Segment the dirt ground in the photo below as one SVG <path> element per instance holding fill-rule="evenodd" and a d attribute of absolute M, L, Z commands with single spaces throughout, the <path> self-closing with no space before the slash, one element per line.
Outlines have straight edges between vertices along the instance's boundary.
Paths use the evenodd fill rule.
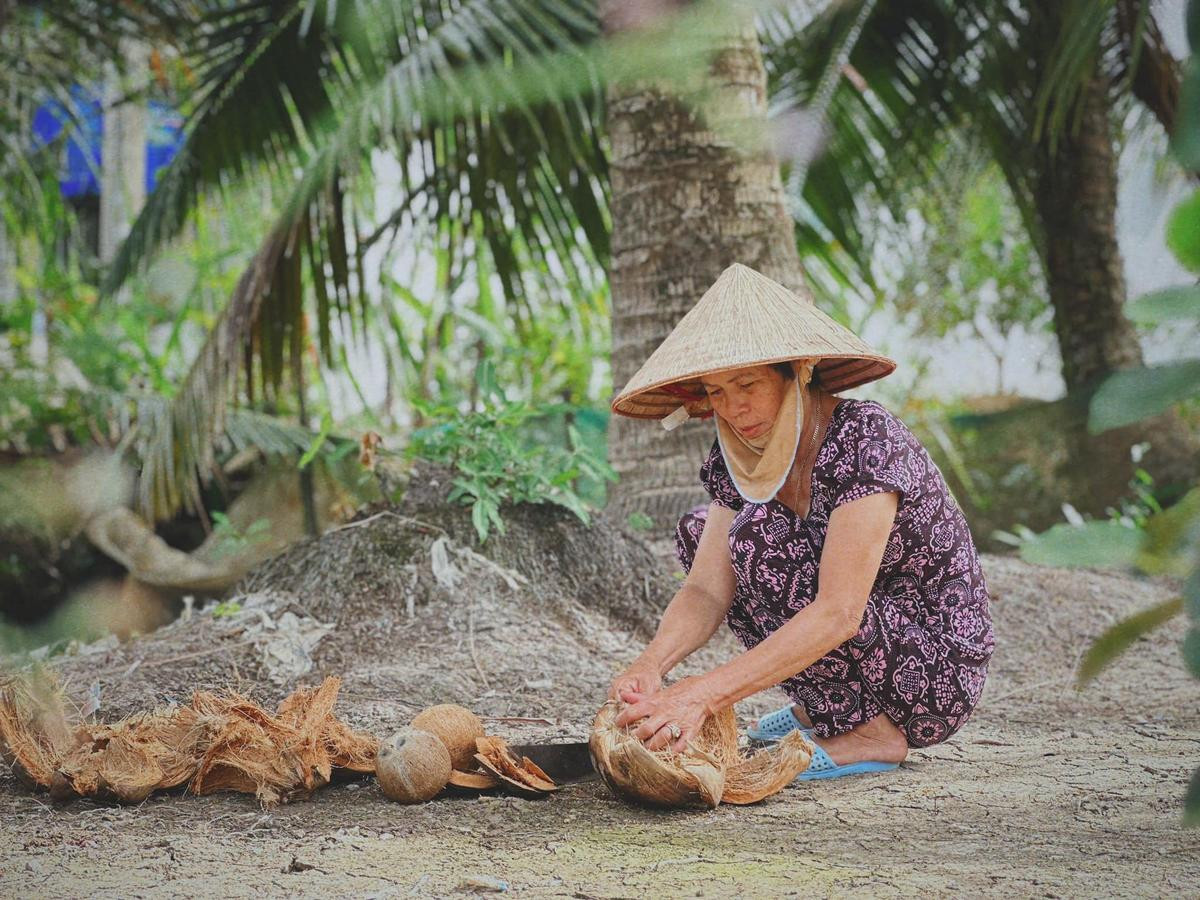
<path fill-rule="evenodd" d="M 413 808 L 390 803 L 370 779 L 326 787 L 308 799 L 265 811 L 248 795 L 158 795 L 131 809 L 84 800 L 59 806 L 0 771 L 0 895 L 7 897 L 146 896 L 440 896 L 505 892 L 530 897 L 948 895 L 1089 896 L 1200 896 L 1200 831 L 1180 827 L 1180 806 L 1187 779 L 1200 761 L 1200 684 L 1185 675 L 1172 627 L 1153 634 L 1083 692 L 1072 688 L 1073 669 L 1088 640 L 1117 618 L 1166 596 L 1171 585 L 1114 575 L 1035 568 L 1003 557 L 985 557 L 998 645 L 984 699 L 973 720 L 949 743 L 913 754 L 897 772 L 827 782 L 797 783 L 757 806 L 668 813 L 629 807 L 593 780 L 534 801 L 502 796 L 439 799 Z M 247 583 L 240 610 L 203 611 L 126 645 L 93 647 L 55 663 L 75 699 L 99 695 L 102 719 L 182 698 L 194 687 L 235 687 L 269 702 L 330 672 L 346 679 L 337 709 L 354 726 L 385 735 L 430 702 L 461 702 L 482 715 L 489 731 L 519 740 L 584 738 L 609 678 L 641 648 L 648 622 L 674 584 L 659 556 L 600 523 L 586 530 L 561 518 L 519 520 L 485 558 L 474 553 L 459 526 L 385 513 L 290 552 Z M 273 643 L 289 610 L 303 625 L 333 624 L 311 650 L 312 669 L 297 679 L 280 673 Z M 571 568 L 581 541 L 633 560 L 616 595 L 597 597 L 602 571 Z M 683 670 L 707 668 L 737 650 L 724 631 Z M 772 691 L 738 706 L 743 724 L 783 700 Z M 532 541 L 543 549 L 536 564 L 511 551 Z"/>

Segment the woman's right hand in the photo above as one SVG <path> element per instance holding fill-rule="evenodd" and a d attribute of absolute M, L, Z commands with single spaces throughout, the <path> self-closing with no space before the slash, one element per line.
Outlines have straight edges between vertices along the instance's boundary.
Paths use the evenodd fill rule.
<path fill-rule="evenodd" d="M 610 686 L 609 697 L 613 700 L 621 700 L 625 702 L 635 702 L 642 697 L 649 696 L 662 688 L 662 678 L 657 667 L 639 659 L 613 680 Z"/>

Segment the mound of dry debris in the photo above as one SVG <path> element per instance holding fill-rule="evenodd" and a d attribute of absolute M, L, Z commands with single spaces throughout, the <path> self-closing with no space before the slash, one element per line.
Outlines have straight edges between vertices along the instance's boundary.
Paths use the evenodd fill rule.
<path fill-rule="evenodd" d="M 302 542 L 254 570 L 220 605 L 192 609 L 163 629 L 127 642 L 104 641 L 54 661 L 70 695 L 83 698 L 90 712 L 107 719 L 130 715 L 156 705 L 184 705 L 196 690 L 235 691 L 272 706 L 296 685 L 336 674 L 343 677 L 342 696 L 351 702 L 359 726 L 393 722 L 437 702 L 461 702 L 496 716 L 557 717 L 578 715 L 581 728 L 590 720 L 616 667 L 646 642 L 676 583 L 642 537 L 599 516 L 586 525 L 560 507 L 526 504 L 505 509 L 506 531 L 479 545 L 467 509 L 444 503 L 449 474 L 433 469 L 416 474 L 402 504 L 365 510 L 358 518 L 313 540 Z"/>

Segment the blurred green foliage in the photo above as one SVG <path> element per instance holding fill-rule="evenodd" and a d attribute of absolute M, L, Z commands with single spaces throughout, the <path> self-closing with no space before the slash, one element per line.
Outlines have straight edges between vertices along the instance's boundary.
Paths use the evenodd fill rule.
<path fill-rule="evenodd" d="M 92 258 L 74 235 L 79 226 L 77 215 L 52 183 L 36 194 L 37 206 L 21 205 L 18 198 L 0 196 L 0 206 L 11 251 L 12 295 L 0 297 L 0 449 L 32 454 L 76 445 L 115 444 L 133 425 L 139 395 L 170 398 L 237 276 L 246 254 L 233 249 L 256 238 L 262 217 L 248 199 L 232 197 L 224 204 L 200 208 L 188 243 L 159 259 L 143 276 L 130 281 L 119 302 L 100 302 Z"/>
<path fill-rule="evenodd" d="M 526 281 L 519 304 L 506 297 L 492 250 L 479 234 L 462 240 L 460 253 L 446 249 L 453 242 L 437 242 L 423 260 L 435 270 L 431 288 L 420 291 L 394 274 L 402 262 L 394 249 L 383 255 L 368 328 L 383 349 L 389 391 L 377 418 L 395 423 L 427 421 L 430 408 L 478 409 L 483 388 L 475 373 L 483 367 L 496 384 L 504 384 L 507 397 L 533 403 L 588 405 L 611 390 L 608 367 L 610 322 L 607 284 L 602 272 L 581 264 L 571 279 L 558 284 L 544 276 L 536 253 L 516 237 L 513 246 L 519 266 L 517 277 Z M 440 221 L 437 228 L 454 230 L 453 222 Z"/>
<path fill-rule="evenodd" d="M 1200 678 L 1200 487 L 1192 489 L 1178 504 L 1133 523 L 1117 519 L 1057 526 L 1023 543 L 1021 552 L 1024 559 L 1047 564 L 1117 568 L 1153 575 L 1171 575 L 1182 579 L 1182 594 L 1108 627 L 1081 659 L 1078 675 L 1080 685 L 1093 678 L 1144 634 L 1183 613 L 1188 623 L 1181 647 L 1184 664 L 1195 677 Z M 1092 400 L 1089 427 L 1094 434 L 1154 415 L 1188 399 L 1200 397 L 1200 358 L 1124 372 L 1109 377 Z M 1200 172 L 1200 20 L 1200 0 L 1189 0 L 1188 15 L 1193 54 L 1189 61 L 1180 118 L 1172 146 L 1182 163 Z M 1200 194 L 1199 190 L 1173 210 L 1167 228 L 1167 242 L 1181 263 L 1192 271 L 1200 271 Z M 1139 321 L 1200 320 L 1200 286 L 1193 285 L 1157 292 L 1134 303 Z M 1184 818 L 1189 825 L 1200 825 L 1200 771 L 1194 773 L 1184 801 Z"/>
<path fill-rule="evenodd" d="M 0 618 L 0 656 L 14 657 L 24 653 L 36 653 L 38 659 L 55 656 L 104 638 L 108 632 L 94 617 L 78 604 L 67 604 L 60 607 L 44 620 L 34 625 L 12 625 Z"/>
<path fill-rule="evenodd" d="M 955 333 L 966 334 L 984 347 L 996 362 L 996 393 L 1005 393 L 1002 364 L 1010 349 L 1009 341 L 1017 334 L 1049 330 L 1052 318 L 1039 256 L 1022 223 L 1021 214 L 998 166 L 981 160 L 969 150 L 950 142 L 941 149 L 941 177 L 922 191 L 914 190 L 907 221 L 876 241 L 878 250 L 902 261 L 899 277 L 875 279 L 882 293 L 877 300 L 905 316 L 908 324 L 919 334 L 944 338 Z"/>

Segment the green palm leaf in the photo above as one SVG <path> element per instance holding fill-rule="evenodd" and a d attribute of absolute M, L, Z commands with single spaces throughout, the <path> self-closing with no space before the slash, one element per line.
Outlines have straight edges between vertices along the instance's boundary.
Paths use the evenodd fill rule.
<path fill-rule="evenodd" d="M 1071 127 L 1079 93 L 1098 60 L 1114 94 L 1131 90 L 1169 127 L 1180 76 L 1151 13 L 1150 0 L 1068 0 L 1064 4 L 992 3 L 985 0 L 914 0 L 901 4 L 880 4 L 872 11 L 848 62 L 868 86 L 861 91 L 845 78 L 834 93 L 829 116 L 833 134 L 825 158 L 815 165 L 804 187 L 805 216 L 819 225 L 799 232 L 804 254 L 822 254 L 829 236 L 836 240 L 864 283 L 870 284 L 868 208 L 859 198 L 903 208 L 915 192 L 939 189 L 938 148 L 949 142 L 970 140 L 1001 167 L 1035 245 L 1042 241 L 1032 203 L 1037 161 L 1030 151 L 1038 134 L 1056 135 Z M 776 18 L 764 33 L 773 94 L 810 98 L 838 33 L 859 9 L 859 3 L 832 4 L 824 13 L 802 23 Z"/>
<path fill-rule="evenodd" d="M 366 157 L 378 139 L 431 176 L 420 181 L 433 208 L 441 211 L 473 198 L 460 188 L 474 161 L 486 161 L 482 151 L 521 150 L 512 136 L 518 124 L 562 175 L 603 173 L 602 156 L 593 140 L 594 103 L 551 104 L 549 114 L 519 103 L 517 115 L 504 114 L 502 101 L 521 98 L 505 56 L 535 61 L 540 53 L 572 51 L 599 33 L 587 2 L 532 0 L 392 3 L 370 0 L 325 4 L 307 0 L 258 0 L 213 8 L 196 40 L 196 87 L 182 150 L 163 174 L 106 277 L 106 288 L 114 289 L 180 231 L 201 193 L 242 177 L 262 162 L 281 172 L 306 163 L 310 195 L 329 181 L 347 156 Z M 595 212 L 602 204 L 584 180 L 567 198 L 579 203 L 581 220 L 601 245 Z M 521 183 L 515 195 L 531 209 L 545 189 L 536 183 Z M 470 123 L 466 116 L 473 108 L 502 112 Z M 475 194 L 474 200 L 503 206 L 504 197 Z M 488 65 L 498 80 L 483 84 L 479 67 Z M 314 152 L 332 164 L 313 167 Z M 471 94 L 487 88 L 483 103 Z"/>
<path fill-rule="evenodd" d="M 695 26 L 644 38 L 633 49 L 586 43 L 597 31 L 590 4 L 546 0 L 468 1 L 428 15 L 403 51 L 369 78 L 342 80 L 334 107 L 299 127 L 262 125 L 293 156 L 300 142 L 307 148 L 300 172 L 283 199 L 276 224 L 250 264 L 166 416 L 154 428 L 152 459 L 176 458 L 176 466 L 158 465 L 143 496 L 160 514 L 190 500 L 179 486 L 188 484 L 193 466 L 205 471 L 212 461 L 206 446 L 220 428 L 228 389 L 241 369 L 267 395 L 277 396 L 288 367 L 298 372 L 304 325 L 304 254 L 317 303 L 319 341 L 325 359 L 331 358 L 329 319 L 338 316 L 358 328 L 369 316 L 352 184 L 370 162 L 370 149 L 384 145 L 405 162 L 406 187 L 424 192 L 419 204 L 432 222 L 459 221 L 449 229 L 452 244 L 469 234 L 482 234 L 506 293 L 520 302 L 526 290 L 518 259 L 531 252 L 545 278 L 561 266 L 573 279 L 577 255 L 592 265 L 607 248 L 608 225 L 602 177 L 606 169 L 599 139 L 599 76 L 637 79 L 705 65 L 712 46 Z M 136 225 L 118 275 L 178 226 L 196 181 L 183 160 L 176 180 L 165 179 L 162 201 L 151 200 Z M 223 107 L 213 103 L 210 115 L 189 128 L 188 147 L 207 147 L 220 161 Z M 348 71 L 367 71 L 353 48 L 343 54 Z M 216 181 L 241 171 L 213 166 Z"/>

